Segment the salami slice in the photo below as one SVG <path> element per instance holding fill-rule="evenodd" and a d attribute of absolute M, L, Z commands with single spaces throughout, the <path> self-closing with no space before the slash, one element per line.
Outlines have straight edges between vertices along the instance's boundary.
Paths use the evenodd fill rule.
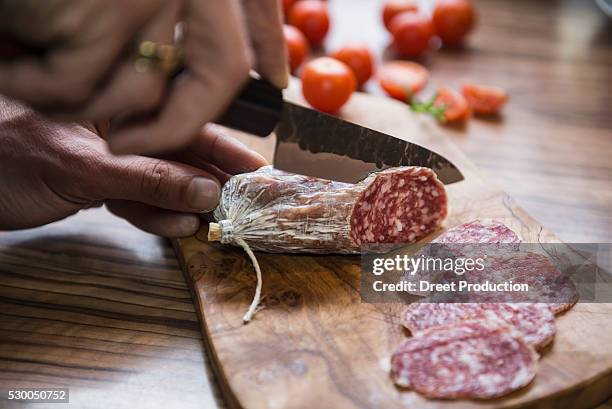
<path fill-rule="evenodd" d="M 484 262 L 484 270 L 474 270 L 462 276 L 458 276 L 451 272 L 446 272 L 435 275 L 436 282 L 448 285 L 456 284 L 457 289 L 462 282 L 468 284 L 460 291 L 438 292 L 428 293 L 428 301 L 440 303 L 498 303 L 502 302 L 519 303 L 544 303 L 551 309 L 553 313 L 558 314 L 568 310 L 577 302 L 579 297 L 576 286 L 570 277 L 564 274 L 559 270 L 548 256 L 533 252 L 520 251 L 502 254 L 495 254 L 486 258 Z M 513 290 L 513 291 L 481 289 L 485 286 L 506 285 L 527 286 L 526 290 Z"/>
<path fill-rule="evenodd" d="M 488 259 L 485 268 L 479 277 L 474 278 L 482 282 L 488 280 L 495 282 L 511 281 L 529 284 L 529 291 L 527 295 L 517 294 L 517 300 L 539 302 L 546 303 L 555 314 L 559 314 L 572 308 L 579 299 L 576 286 L 570 277 L 560 272 L 548 256 L 533 252 L 518 252 L 509 254 L 495 256 Z"/>
<path fill-rule="evenodd" d="M 421 256 L 443 258 L 472 257 L 481 257 L 485 255 L 503 254 L 518 251 L 521 241 L 516 233 L 500 221 L 489 219 L 477 219 L 452 228 L 438 236 L 428 245 L 419 250 L 413 257 L 417 258 Z M 435 282 L 439 274 L 435 271 L 428 271 L 421 268 L 417 271 L 404 275 L 404 281 L 418 283 L 419 279 L 424 278 Z M 413 294 L 426 295 L 420 291 L 412 291 Z M 444 281 L 444 275 L 440 280 Z"/>
<path fill-rule="evenodd" d="M 417 334 L 428 328 L 456 323 L 467 320 L 500 321 L 515 328 L 522 334 L 525 341 L 537 349 L 541 349 L 550 343 L 553 339 L 556 331 L 555 318 L 548 305 L 541 303 L 434 303 L 418 302 L 410 305 L 405 313 L 404 326 L 410 330 L 412 334 Z"/>
<path fill-rule="evenodd" d="M 349 253 L 359 253 L 361 245 L 373 243 L 411 243 L 431 233 L 440 227 L 447 214 L 447 198 L 444 187 L 430 168 L 408 167 L 391 168 L 372 174 L 358 184 L 348 184 L 288 173 L 266 166 L 254 172 L 234 176 L 224 185 L 219 205 L 213 214 L 217 223 L 211 223 L 209 230 L 209 240 L 217 240 L 227 244 L 240 245 L 237 239 L 243 240 L 251 249 L 268 252 Z"/>
<path fill-rule="evenodd" d="M 460 398 L 485 399 L 498 397 L 508 394 L 525 386 L 532 381 L 536 373 L 538 355 L 532 347 L 525 342 L 520 334 L 511 327 L 489 322 L 466 321 L 450 325 L 428 329 L 410 338 L 400 345 L 391 358 L 391 374 L 394 381 L 398 386 L 410 388 L 430 398 Z"/>
<path fill-rule="evenodd" d="M 478 219 L 455 227 L 448 230 L 433 240 L 432 243 L 460 243 L 487 244 L 520 243 L 521 241 L 517 234 L 507 226 L 501 222 L 493 219 Z"/>

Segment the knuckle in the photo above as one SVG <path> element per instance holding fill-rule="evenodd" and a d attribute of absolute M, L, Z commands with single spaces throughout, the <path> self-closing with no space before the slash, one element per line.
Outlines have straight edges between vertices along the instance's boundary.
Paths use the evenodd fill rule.
<path fill-rule="evenodd" d="M 100 174 L 104 173 L 104 164 L 103 155 L 95 149 L 89 146 L 77 145 L 58 150 L 56 158 L 57 164 L 56 171 L 49 174 L 50 179 L 58 181 L 62 181 L 58 186 L 58 192 L 62 192 L 62 196 L 72 202 L 83 205 L 93 202 L 103 200 L 104 196 L 103 192 L 99 190 L 97 184 L 92 182 L 99 178 Z M 69 163 L 71 166 L 64 166 Z"/>
<path fill-rule="evenodd" d="M 161 198 L 167 198 L 170 194 L 170 185 L 169 180 L 171 176 L 170 165 L 162 160 L 156 160 L 156 161 L 146 164 L 142 176 L 140 187 L 142 192 L 152 197 Z"/>

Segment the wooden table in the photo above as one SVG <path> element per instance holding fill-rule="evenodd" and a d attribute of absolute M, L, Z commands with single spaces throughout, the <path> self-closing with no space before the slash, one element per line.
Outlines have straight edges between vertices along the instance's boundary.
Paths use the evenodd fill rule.
<path fill-rule="evenodd" d="M 141 232 L 99 209 L 85 211 L 70 219 L 41 228 L 0 234 L 0 389 L 11 387 L 71 387 L 72 408 L 206 408 L 224 405 L 215 390 L 214 376 L 209 372 L 193 304 L 169 242 Z M 467 50 L 433 54 L 424 62 L 432 68 L 432 90 L 441 84 L 455 85 L 467 78 L 508 88 L 513 98 L 502 121 L 471 121 L 465 129 L 449 128 L 446 132 L 471 158 L 536 218 L 567 241 L 612 242 L 612 117 L 609 106 L 612 102 L 612 24 L 588 1 L 507 1 L 485 0 L 478 2 L 482 22 Z M 348 39 L 362 40 L 381 48 L 389 41 L 378 24 L 379 12 L 373 0 L 330 0 L 335 19 L 329 45 L 332 49 Z M 380 92 L 373 84 L 368 90 Z"/>

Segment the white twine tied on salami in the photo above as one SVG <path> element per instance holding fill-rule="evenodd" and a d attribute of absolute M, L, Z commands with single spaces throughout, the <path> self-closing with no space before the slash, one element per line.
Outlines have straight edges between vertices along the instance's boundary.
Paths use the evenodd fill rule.
<path fill-rule="evenodd" d="M 233 176 L 223 187 L 220 202 L 214 213 L 215 223 L 210 223 L 208 240 L 242 247 L 246 251 L 254 266 L 257 276 L 257 284 L 255 296 L 244 318 L 245 323 L 250 321 L 260 302 L 262 284 L 261 269 L 252 250 L 276 253 L 359 254 L 361 246 L 377 243 L 411 243 L 429 234 L 439 228 L 447 215 L 447 198 L 444 187 L 431 169 L 420 167 L 405 167 L 391 168 L 372 174 L 357 184 L 344 183 L 288 173 L 266 166 L 254 172 Z"/>
<path fill-rule="evenodd" d="M 211 241 L 219 241 L 223 244 L 231 244 L 236 243 L 242 247 L 249 257 L 255 269 L 257 282 L 255 294 L 249 308 L 243 318 L 243 322 L 247 323 L 250 321 L 257 310 L 261 299 L 261 292 L 263 281 L 260 267 L 257 259 L 249 246 L 242 238 L 233 236 L 233 226 L 230 220 L 221 220 L 217 223 L 210 223 L 209 227 L 208 240 Z"/>

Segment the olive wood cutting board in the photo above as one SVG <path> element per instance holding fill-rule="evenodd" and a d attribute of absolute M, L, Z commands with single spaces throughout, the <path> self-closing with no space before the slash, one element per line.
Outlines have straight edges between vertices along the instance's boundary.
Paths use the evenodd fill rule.
<path fill-rule="evenodd" d="M 360 258 L 356 256 L 311 256 L 256 253 L 263 272 L 263 308 L 247 326 L 241 320 L 253 296 L 256 280 L 252 265 L 242 249 L 208 242 L 206 227 L 195 236 L 174 242 L 200 316 L 202 332 L 224 397 L 230 407 L 255 408 L 437 408 L 547 407 L 580 408 L 592 407 L 612 395 L 612 304 L 579 304 L 557 319 L 557 334 L 553 345 L 543 353 L 535 381 L 529 386 L 506 397 L 488 401 L 451 401 L 429 400 L 414 392 L 396 388 L 389 377 L 389 357 L 395 347 L 407 337 L 399 319 L 405 305 L 360 303 Z M 465 177 L 464 181 L 447 186 L 450 210 L 445 226 L 451 227 L 476 218 L 496 218 L 510 226 L 527 242 L 557 242 L 555 235 L 540 225 L 492 182 L 484 178 L 466 156 L 445 138 L 432 120 L 414 115 L 402 103 L 364 94 L 356 94 L 342 112 L 343 117 L 357 123 L 419 143 L 444 155 L 459 167 Z M 274 140 L 237 135 L 242 140 L 271 160 Z M 285 98 L 299 102 L 298 84 L 294 83 Z"/>

